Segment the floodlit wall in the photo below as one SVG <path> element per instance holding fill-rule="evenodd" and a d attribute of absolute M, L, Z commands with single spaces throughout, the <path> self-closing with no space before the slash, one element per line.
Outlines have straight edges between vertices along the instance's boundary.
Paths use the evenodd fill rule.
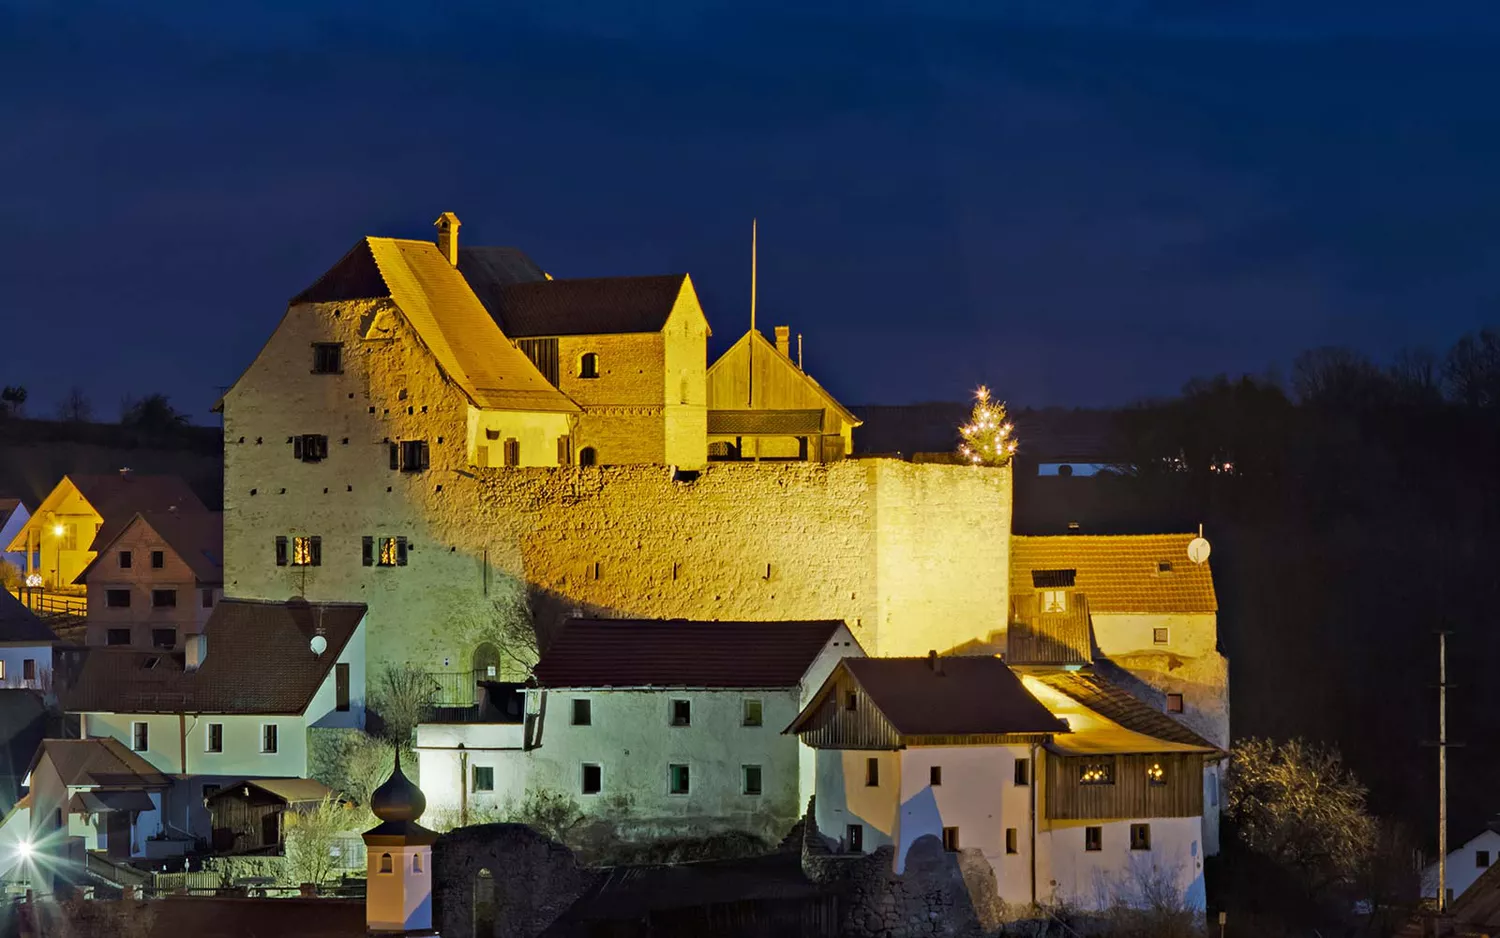
<path fill-rule="evenodd" d="M 850 846 L 846 833 L 849 825 L 862 825 L 862 851 L 869 853 L 883 846 L 895 846 L 900 836 L 900 753 L 893 751 L 817 749 L 816 754 L 816 785 L 815 822 L 820 833 L 834 850 L 848 850 Z M 875 759 L 878 765 L 878 785 L 868 785 L 868 759 Z"/>
<path fill-rule="evenodd" d="M 1182 896 L 1187 906 L 1201 910 L 1206 904 L 1200 817 L 1051 822 L 1049 831 L 1038 833 L 1039 868 L 1038 899 L 1065 902 L 1086 909 L 1102 909 L 1117 901 L 1143 906 L 1154 889 L 1161 886 L 1169 887 L 1166 894 Z M 1147 823 L 1150 828 L 1150 850 L 1132 850 L 1130 828 L 1133 823 Z M 1100 850 L 1086 850 L 1086 827 L 1100 827 Z"/>

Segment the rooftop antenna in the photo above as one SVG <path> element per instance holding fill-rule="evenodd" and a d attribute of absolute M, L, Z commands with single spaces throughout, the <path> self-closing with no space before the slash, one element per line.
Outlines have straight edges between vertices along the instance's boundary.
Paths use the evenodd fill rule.
<path fill-rule="evenodd" d="M 758 219 L 752 218 L 752 262 L 750 298 L 750 331 L 751 335 L 747 336 L 748 367 L 747 384 L 747 408 L 753 409 L 753 354 L 754 346 L 753 335 L 756 331 L 757 269 Z"/>
<path fill-rule="evenodd" d="M 803 337 L 800 332 L 797 337 L 797 349 L 798 353 L 797 358 L 797 366 L 799 370 L 803 370 Z"/>
<path fill-rule="evenodd" d="M 1447 853 L 1448 849 L 1447 826 L 1447 749 L 1464 745 L 1449 740 L 1447 733 L 1447 691 L 1452 685 L 1447 682 L 1446 651 L 1447 636 L 1452 632 L 1439 629 L 1436 634 L 1439 640 L 1439 681 L 1437 685 L 1439 700 L 1439 733 L 1437 742 L 1425 745 L 1435 745 L 1438 751 L 1439 770 L 1437 888 L 1436 892 L 1437 910 L 1440 917 L 1449 911 L 1447 895 Z"/>
<path fill-rule="evenodd" d="M 1187 545 L 1187 553 L 1192 563 L 1200 565 L 1207 561 L 1211 552 L 1210 542 L 1203 535 L 1203 526 L 1200 522 L 1197 536 Z"/>

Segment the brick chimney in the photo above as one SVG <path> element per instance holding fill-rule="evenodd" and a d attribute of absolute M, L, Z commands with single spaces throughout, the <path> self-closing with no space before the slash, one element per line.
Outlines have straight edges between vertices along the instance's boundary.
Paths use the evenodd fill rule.
<path fill-rule="evenodd" d="M 789 358 L 790 346 L 789 326 L 784 325 L 774 326 L 775 340 L 775 345 L 778 351 L 784 356 Z"/>
<path fill-rule="evenodd" d="M 456 267 L 458 262 L 458 234 L 461 223 L 455 214 L 451 212 L 445 212 L 433 223 L 437 229 L 437 245 L 439 250 L 452 266 Z"/>

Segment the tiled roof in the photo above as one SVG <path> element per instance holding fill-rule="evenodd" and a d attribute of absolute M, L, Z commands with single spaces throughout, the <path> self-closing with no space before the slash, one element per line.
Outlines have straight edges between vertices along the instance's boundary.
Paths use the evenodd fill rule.
<path fill-rule="evenodd" d="M 0 643 L 27 643 L 48 644 L 57 641 L 55 634 L 28 608 L 17 598 L 4 588 L 0 586 Z"/>
<path fill-rule="evenodd" d="M 294 778 L 263 778 L 259 779 L 247 779 L 231 784 L 224 784 L 211 798 L 228 797 L 238 795 L 238 790 L 242 786 L 254 787 L 274 796 L 288 804 L 301 804 L 318 802 L 335 794 L 328 786 L 314 779 Z"/>
<path fill-rule="evenodd" d="M 1213 744 L 1167 714 L 1134 696 L 1127 690 L 1095 672 L 1083 671 L 1039 670 L 1027 674 L 1130 731 L 1176 744 L 1215 749 Z"/>
<path fill-rule="evenodd" d="M 389 297 L 398 307 L 449 376 L 477 406 L 488 408 L 579 413 L 579 407 L 545 380 L 530 360 L 507 339 L 458 270 L 448 263 L 432 242 L 370 237 L 362 241 L 308 289 L 292 299 L 291 304 Z"/>
<path fill-rule="evenodd" d="M 222 584 L 223 517 L 221 512 L 195 511 L 158 511 L 139 513 L 119 530 L 114 540 L 98 543 L 97 555 L 75 579 L 74 583 L 86 583 L 89 575 L 109 554 L 115 542 L 127 532 L 136 519 L 149 526 L 182 561 L 192 569 L 197 582 L 205 586 Z"/>
<path fill-rule="evenodd" d="M 835 620 L 747 622 L 571 619 L 544 650 L 533 676 L 542 687 L 688 687 L 707 688 L 794 687 L 843 622 Z"/>
<path fill-rule="evenodd" d="M 486 298 L 487 291 L 501 287 L 522 283 L 547 281 L 547 275 L 531 258 L 518 248 L 494 246 L 478 246 L 474 247 L 460 247 L 459 252 L 458 270 L 486 307 L 490 305 Z"/>
<path fill-rule="evenodd" d="M 941 670 L 934 670 L 930 658 L 845 658 L 841 662 L 900 735 L 945 735 L 1043 733 L 1063 732 L 1067 728 L 1025 689 L 1018 678 L 1000 658 L 988 656 L 947 656 L 937 659 Z"/>
<path fill-rule="evenodd" d="M 107 788 L 165 788 L 171 781 L 137 753 L 131 751 L 115 738 L 90 738 L 86 739 L 48 739 L 43 741 L 32 761 L 33 770 L 44 756 L 49 758 L 64 784 L 72 786 L 92 785 Z"/>
<path fill-rule="evenodd" d="M 114 539 L 138 511 L 164 511 L 174 508 L 183 511 L 207 511 L 206 507 L 181 477 L 169 475 L 142 475 L 130 472 L 92 475 L 71 475 L 66 477 L 101 517 L 102 523 L 88 549 L 96 551 Z"/>
<path fill-rule="evenodd" d="M 1013 595 L 1029 592 L 1033 587 L 1033 571 L 1075 570 L 1075 587 L 1086 596 L 1091 613 L 1216 613 L 1217 602 L 1209 563 L 1195 564 L 1187 556 L 1187 546 L 1195 534 L 1162 535 L 1013 537 L 1011 541 L 1011 589 Z M 1172 564 L 1170 572 L 1160 572 L 1159 565 L 1164 562 Z"/>
<path fill-rule="evenodd" d="M 486 286 L 482 291 L 476 288 L 490 313 L 510 338 L 575 335 L 593 335 L 661 332 L 689 278 L 684 273 L 671 275 L 558 280 Z"/>
<path fill-rule="evenodd" d="M 59 698 L 67 712 L 297 714 L 305 711 L 365 615 L 365 605 L 343 603 L 269 602 L 229 599 L 219 601 L 204 629 L 207 653 L 199 670 L 185 671 L 183 654 L 102 648 L 91 648 L 68 652 L 62 665 Z M 313 654 L 309 644 L 320 628 L 328 643 L 322 655 Z"/>
<path fill-rule="evenodd" d="M 709 410 L 707 417 L 707 432 L 711 435 L 801 435 L 822 433 L 823 410 L 809 410 Z"/>

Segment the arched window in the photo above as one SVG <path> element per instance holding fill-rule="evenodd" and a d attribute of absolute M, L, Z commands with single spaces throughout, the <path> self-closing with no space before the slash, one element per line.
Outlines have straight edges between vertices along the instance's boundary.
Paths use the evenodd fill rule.
<path fill-rule="evenodd" d="M 383 874 L 388 874 L 393 873 L 393 859 L 391 853 L 383 853 L 380 860 L 379 872 Z"/>
<path fill-rule="evenodd" d="M 580 359 L 579 370 L 579 378 L 592 379 L 599 377 L 598 364 L 598 357 L 597 353 L 589 352 L 583 354 Z"/>
<path fill-rule="evenodd" d="M 494 878 L 489 869 L 481 868 L 476 875 L 473 896 L 473 934 L 477 937 L 489 938 L 497 933 L 497 916 Z"/>
<path fill-rule="evenodd" d="M 596 449 L 592 447 L 585 447 L 579 450 L 578 457 L 578 464 L 581 466 L 592 466 L 596 465 L 597 459 Z"/>
<path fill-rule="evenodd" d="M 413 873 L 422 873 L 422 861 L 420 852 L 413 855 Z"/>
<path fill-rule="evenodd" d="M 500 655 L 496 646 L 488 642 L 483 642 L 476 647 L 473 657 L 473 668 L 476 679 L 495 680 L 500 676 Z"/>

